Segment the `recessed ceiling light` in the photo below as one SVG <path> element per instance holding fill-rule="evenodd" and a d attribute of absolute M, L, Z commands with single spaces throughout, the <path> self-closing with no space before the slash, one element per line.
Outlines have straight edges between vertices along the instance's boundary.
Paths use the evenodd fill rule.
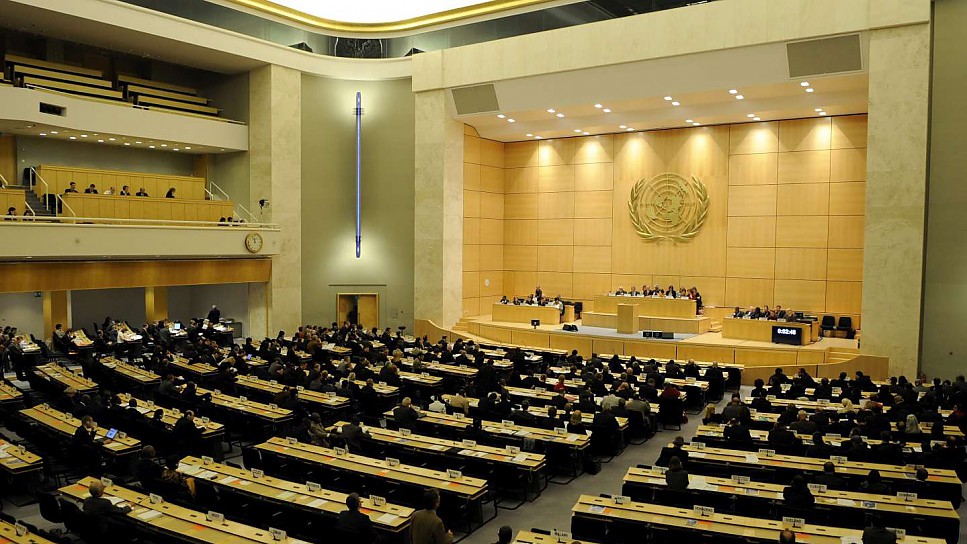
<path fill-rule="evenodd" d="M 634 128 L 633 127 L 629 127 L 625 130 L 628 131 L 634 131 Z"/>
<path fill-rule="evenodd" d="M 757 116 L 752 119 L 755 121 L 761 121 L 761 118 Z"/>
<path fill-rule="evenodd" d="M 178 148 L 173 148 L 173 151 L 180 151 L 180 149 Z"/>
<path fill-rule="evenodd" d="M 70 136 L 69 139 L 71 140 L 75 140 L 78 139 L 74 136 Z"/>
<path fill-rule="evenodd" d="M 562 113 L 558 113 L 557 112 L 556 117 L 561 118 L 565 117 L 566 116 Z"/>
<path fill-rule="evenodd" d="M 698 122 L 693 122 L 692 125 L 695 126 L 699 126 L 702 124 Z"/>
<path fill-rule="evenodd" d="M 533 134 L 531 133 L 527 133 L 526 136 L 529 137 L 533 137 Z"/>
<path fill-rule="evenodd" d="M 809 87 L 809 82 L 807 81 L 802 81 L 804 82 L 800 82 L 800 86 L 803 87 Z"/>
<path fill-rule="evenodd" d="M 604 108 L 603 111 L 605 113 L 610 113 L 613 111 L 609 108 Z"/>
<path fill-rule="evenodd" d="M 102 139 L 98 139 L 97 142 L 100 143 L 104 143 L 104 140 Z"/>
<path fill-rule="evenodd" d="M 662 98 L 666 101 L 671 101 L 674 99 L 670 96 L 665 96 Z"/>
<path fill-rule="evenodd" d="M 85 134 L 82 134 L 81 136 L 82 138 L 86 138 L 89 136 Z"/>
<path fill-rule="evenodd" d="M 512 123 L 516 122 L 515 119 L 511 118 L 506 120 L 508 121 L 506 122 Z"/>
<path fill-rule="evenodd" d="M 593 106 L 598 109 L 599 109 L 603 107 L 603 105 L 599 103 L 597 103 Z"/>
<path fill-rule="evenodd" d="M 122 145 L 126 146 L 130 146 L 131 144 L 127 142 L 126 142 Z"/>
<path fill-rule="evenodd" d="M 40 133 L 39 136 L 45 136 L 48 134 L 44 133 Z"/>
<path fill-rule="evenodd" d="M 734 97 L 738 100 L 742 100 L 744 99 L 744 95 L 739 94 Z"/>
<path fill-rule="evenodd" d="M 115 141 L 116 139 L 112 137 L 108 139 L 110 140 L 108 141 Z"/>
<path fill-rule="evenodd" d="M 814 91 L 814 89 L 812 88 L 807 88 L 804 90 L 808 93 L 813 93 Z"/>
<path fill-rule="evenodd" d="M 151 149 L 155 149 L 155 146 L 153 145 L 149 145 L 150 150 Z"/>
<path fill-rule="evenodd" d="M 686 123 L 690 123 L 695 122 L 691 119 L 686 119 L 685 121 Z"/>
<path fill-rule="evenodd" d="M 138 144 L 142 144 L 142 143 L 141 141 L 137 141 L 134 143 Z"/>
<path fill-rule="evenodd" d="M 738 93 L 739 92 L 735 89 L 730 89 L 728 92 L 733 95 Z"/>
<path fill-rule="evenodd" d="M 827 116 L 827 113 L 824 111 L 822 111 L 818 113 L 820 114 L 818 115 L 823 116 Z"/>
<path fill-rule="evenodd" d="M 589 135 L 589 132 L 585 131 L 581 133 L 584 135 Z"/>
<path fill-rule="evenodd" d="M 672 104 L 674 106 L 679 106 L 680 104 L 681 103 L 677 101 L 673 101 Z"/>
<path fill-rule="evenodd" d="M 619 125 L 619 128 L 624 129 L 628 128 L 627 127 L 626 125 Z"/>
<path fill-rule="evenodd" d="M 503 118 L 507 117 L 503 114 L 498 114 L 497 117 L 501 119 L 505 119 Z"/>
<path fill-rule="evenodd" d="M 183 149 L 187 150 L 191 150 L 191 147 L 187 146 Z"/>
<path fill-rule="evenodd" d="M 538 140 L 543 139 L 543 137 L 538 135 L 539 136 L 535 136 L 535 140 L 536 139 Z"/>
<path fill-rule="evenodd" d="M 754 113 L 749 113 L 751 114 L 747 114 L 748 119 L 749 118 L 751 118 L 755 117 L 755 114 Z"/>
<path fill-rule="evenodd" d="M 823 111 L 823 109 L 821 108 L 815 108 L 814 111 L 817 112 Z"/>
<path fill-rule="evenodd" d="M 58 134 L 58 131 L 50 131 L 50 134 L 56 134 L 54 135 Z"/>
<path fill-rule="evenodd" d="M 577 133 L 581 133 L 582 131 L 582 129 L 574 129 L 574 132 Z"/>
<path fill-rule="evenodd" d="M 557 111 L 555 110 L 556 109 L 550 108 L 546 110 L 549 113 L 554 113 Z"/>
<path fill-rule="evenodd" d="M 166 146 L 167 148 L 167 144 L 161 144 L 161 147 L 165 148 Z"/>

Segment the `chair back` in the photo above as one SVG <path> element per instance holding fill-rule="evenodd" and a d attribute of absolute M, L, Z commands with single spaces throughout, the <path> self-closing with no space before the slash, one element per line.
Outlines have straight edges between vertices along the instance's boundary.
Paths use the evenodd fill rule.
<path fill-rule="evenodd" d="M 852 320 L 850 316 L 841 316 L 838 321 L 838 329 L 845 330 L 852 329 Z"/>
<path fill-rule="evenodd" d="M 831 328 L 835 327 L 835 317 L 831 315 L 825 315 L 822 317 L 821 326 L 823 328 Z"/>

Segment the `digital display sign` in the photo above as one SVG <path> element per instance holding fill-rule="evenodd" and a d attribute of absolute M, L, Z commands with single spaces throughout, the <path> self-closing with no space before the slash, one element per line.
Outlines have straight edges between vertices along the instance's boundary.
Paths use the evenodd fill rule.
<path fill-rule="evenodd" d="M 802 345 L 802 340 L 803 328 L 776 325 L 772 327 L 772 342 L 777 343 L 795 345 Z"/>

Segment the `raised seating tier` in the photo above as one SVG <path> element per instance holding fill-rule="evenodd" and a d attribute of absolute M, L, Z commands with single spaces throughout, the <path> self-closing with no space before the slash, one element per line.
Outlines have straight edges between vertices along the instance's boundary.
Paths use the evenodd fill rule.
<path fill-rule="evenodd" d="M 74 213 L 75 217 L 115 219 L 137 219 L 181 221 L 205 221 L 214 222 L 233 215 L 234 204 L 230 201 L 221 201 L 121 196 L 84 194 L 66 194 L 63 201 Z"/>
<path fill-rule="evenodd" d="M 200 177 L 93 169 L 65 166 L 41 165 L 36 169 L 40 176 L 48 184 L 50 191 L 56 194 L 63 194 L 72 181 L 76 182 L 76 189 L 82 193 L 92 182 L 101 193 L 113 186 L 119 191 L 127 184 L 133 196 L 143 186 L 150 197 L 160 197 L 165 195 L 169 188 L 175 187 L 177 198 L 188 200 L 203 200 L 205 196 L 205 179 Z M 46 188 L 39 181 L 35 190 L 42 199 Z"/>
<path fill-rule="evenodd" d="M 25 194 L 23 190 L 9 189 L 0 189 L 0 207 L 2 207 L 2 213 L 5 214 L 8 208 L 12 207 L 16 208 L 17 214 L 22 215 L 25 208 Z"/>

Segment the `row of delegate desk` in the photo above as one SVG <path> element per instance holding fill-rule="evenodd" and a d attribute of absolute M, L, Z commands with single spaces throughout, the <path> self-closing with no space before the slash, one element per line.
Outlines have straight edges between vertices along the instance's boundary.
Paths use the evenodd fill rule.
<path fill-rule="evenodd" d="M 751 515 L 763 512 L 773 512 L 773 518 L 780 518 L 782 513 L 790 513 L 782 507 L 784 485 L 744 478 L 690 475 L 688 491 L 681 493 L 669 490 L 665 481 L 664 468 L 641 466 L 629 468 L 624 478 L 622 495 L 644 502 L 655 502 L 678 506 L 691 506 L 695 504 L 712 507 L 716 510 Z M 950 502 L 919 497 L 908 500 L 897 496 L 830 489 L 825 486 L 811 486 L 816 503 L 815 513 L 809 517 L 839 526 L 862 529 L 866 522 L 866 515 L 874 511 L 890 517 L 890 524 L 927 536 L 956 539 L 959 532 L 959 516 Z"/>

